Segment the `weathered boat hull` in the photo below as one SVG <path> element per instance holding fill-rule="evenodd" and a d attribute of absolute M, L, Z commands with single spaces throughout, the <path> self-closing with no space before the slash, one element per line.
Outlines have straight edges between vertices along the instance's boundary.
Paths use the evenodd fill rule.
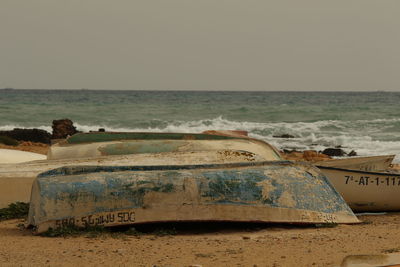
<path fill-rule="evenodd" d="M 400 211 L 400 174 L 393 174 L 381 172 L 371 172 L 352 170 L 331 167 L 319 166 L 318 167 L 329 179 L 338 192 L 342 195 L 345 200 L 353 210 L 358 212 L 365 211 L 377 212 L 380 211 Z"/>
<path fill-rule="evenodd" d="M 42 160 L 46 159 L 46 156 L 42 154 L 34 153 L 25 151 L 6 149 L 0 149 L 0 164 L 16 163 L 20 163 L 25 162 L 36 160 Z"/>
<path fill-rule="evenodd" d="M 109 167 L 94 166 L 80 167 L 66 167 L 49 171 L 38 176 L 33 185 L 29 214 L 29 224 L 36 227 L 37 232 L 70 224 L 81 226 L 98 224 L 108 226 L 152 222 L 181 221 L 240 221 L 302 223 L 355 223 L 359 221 L 341 197 L 318 170 L 310 165 L 283 161 L 285 162 L 264 162 L 200 165 L 168 166 L 131 166 Z"/>
<path fill-rule="evenodd" d="M 231 150 L 246 151 L 259 155 L 266 160 L 280 160 L 282 159 L 279 153 L 274 147 L 263 141 L 249 138 L 238 138 L 226 136 L 199 134 L 158 133 L 108 133 L 106 134 L 80 134 L 72 136 L 63 143 L 56 144 L 51 147 L 48 154 L 48 159 L 67 159 L 78 158 L 95 157 L 111 155 L 118 155 L 148 153 L 175 152 L 202 151 Z"/>
<path fill-rule="evenodd" d="M 181 152 L 167 153 L 138 154 L 126 155 L 120 155 L 103 157 L 57 160 L 47 160 L 35 161 L 18 164 L 0 164 L 0 208 L 6 207 L 10 204 L 16 202 L 29 202 L 31 192 L 32 184 L 38 174 L 46 171 L 64 166 L 73 165 L 101 165 L 105 166 L 109 165 L 114 166 L 139 165 L 179 165 L 202 164 L 213 164 L 232 163 L 258 161 L 262 161 L 266 159 L 252 153 L 244 151 L 226 150 L 218 150 L 214 151 Z"/>
<path fill-rule="evenodd" d="M 368 171 L 380 171 L 387 170 L 391 165 L 395 155 L 384 155 L 382 156 L 356 157 L 347 158 L 341 159 L 336 159 L 324 161 L 317 162 L 314 164 L 318 166 L 333 167 L 347 169 L 355 170 Z"/>

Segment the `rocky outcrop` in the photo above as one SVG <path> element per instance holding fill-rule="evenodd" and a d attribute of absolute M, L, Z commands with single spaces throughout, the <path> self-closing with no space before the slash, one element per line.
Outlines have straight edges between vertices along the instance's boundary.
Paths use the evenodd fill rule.
<path fill-rule="evenodd" d="M 53 120 L 52 125 L 53 132 L 52 134 L 52 138 L 55 139 L 62 139 L 73 135 L 79 132 L 75 129 L 77 128 L 73 126 L 73 122 L 69 119 L 62 119 L 60 120 Z"/>
<path fill-rule="evenodd" d="M 352 151 L 348 153 L 349 158 L 350 157 L 355 156 L 357 156 L 357 151 L 356 153 L 353 149 Z"/>
<path fill-rule="evenodd" d="M 13 130 L 7 131 L 0 131 L 0 136 L 7 136 L 16 140 L 21 141 L 26 141 L 35 142 L 39 143 L 50 144 L 51 140 L 51 135 L 47 131 L 39 129 L 33 128 L 35 129 L 26 129 L 14 128 Z"/>
<path fill-rule="evenodd" d="M 318 151 L 312 150 L 307 150 L 303 152 L 293 151 L 292 151 L 283 155 L 285 159 L 289 160 L 302 161 L 309 161 L 314 162 L 328 160 L 330 159 L 330 157 L 321 153 L 316 152 Z"/>
<path fill-rule="evenodd" d="M 346 156 L 346 152 L 344 151 L 340 148 L 328 148 L 324 150 L 323 149 L 322 153 L 329 156 Z"/>

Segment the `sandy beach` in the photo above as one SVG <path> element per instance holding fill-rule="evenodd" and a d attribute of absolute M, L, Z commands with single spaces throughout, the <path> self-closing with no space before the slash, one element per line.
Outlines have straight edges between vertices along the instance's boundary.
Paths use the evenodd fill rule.
<path fill-rule="evenodd" d="M 0 266 L 83 266 L 94 266 L 98 265 L 107 266 L 276 266 L 339 266 L 344 257 L 351 255 L 380 254 L 395 253 L 400 251 L 400 245 L 398 237 L 400 233 L 400 213 L 389 213 L 381 216 L 358 216 L 364 223 L 353 225 L 340 225 L 330 228 L 322 228 L 281 225 L 223 225 L 203 224 L 187 225 L 182 229 L 177 228 L 177 232 L 172 235 L 161 236 L 150 233 L 137 236 L 131 236 L 120 233 L 104 234 L 94 238 L 84 235 L 76 237 L 47 237 L 35 236 L 28 230 L 20 230 L 17 226 L 22 220 L 11 220 L 0 222 L 0 258 Z"/>
<path fill-rule="evenodd" d="M 400 267 L 400 33 L 400 1 L 357 0 L 353 1 L 118 1 L 96 0 L 74 1 L 9 1 L 0 3 L 0 266 L 52 266 L 239 267 Z"/>
<path fill-rule="evenodd" d="M 221 224 L 205 223 L 150 226 L 150 229 L 138 235 L 127 235 L 124 231 L 106 232 L 94 236 L 90 233 L 86 233 L 64 237 L 50 237 L 36 236 L 29 230 L 17 226 L 25 221 L 14 219 L 0 222 L 0 244 L 8 244 L 0 246 L 0 266 L 79 266 L 83 265 L 92 266 L 98 265 L 111 266 L 247 266 L 338 266 L 347 255 L 370 255 L 398 253 L 400 249 L 398 237 L 400 233 L 400 213 L 387 213 L 382 215 L 358 216 L 362 223 L 353 225 L 333 225 L 329 227 L 302 226 L 279 224 Z M 2 145 L 0 148 L 15 149 L 46 154 L 49 146 L 40 143 L 24 142 L 15 147 Z M 297 160 L 308 160 L 313 161 L 313 157 L 307 157 L 308 153 L 297 153 Z M 161 236 L 157 231 L 158 227 L 164 230 Z M 295 159 L 293 155 L 285 155 L 289 159 Z"/>

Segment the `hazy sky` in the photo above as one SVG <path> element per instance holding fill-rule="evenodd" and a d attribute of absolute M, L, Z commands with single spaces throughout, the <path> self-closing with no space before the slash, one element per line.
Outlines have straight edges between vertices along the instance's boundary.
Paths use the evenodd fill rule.
<path fill-rule="evenodd" d="M 372 0 L 347 1 L 301 0 L 286 1 L 218 0 L 162 0 L 158 1 L 146 0 L 0 0 L 0 87 L 29 88 L 61 88 L 179 90 L 400 90 L 400 1 Z"/>

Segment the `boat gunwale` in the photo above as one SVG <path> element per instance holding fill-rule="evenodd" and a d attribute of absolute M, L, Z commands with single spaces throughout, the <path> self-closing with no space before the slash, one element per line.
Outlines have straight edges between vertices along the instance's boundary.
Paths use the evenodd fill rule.
<path fill-rule="evenodd" d="M 111 172 L 134 171 L 164 171 L 185 170 L 208 169 L 236 168 L 255 167 L 273 165 L 285 166 L 286 165 L 298 165 L 310 167 L 312 168 L 316 166 L 305 162 L 296 162 L 285 160 L 279 161 L 266 161 L 244 162 L 233 163 L 211 164 L 203 164 L 181 165 L 159 165 L 117 166 L 112 166 L 108 165 L 103 166 L 95 165 L 73 165 L 61 167 L 46 171 L 41 173 L 37 176 L 38 178 L 50 176 L 63 175 L 77 175 L 90 173 L 97 172 Z"/>
<path fill-rule="evenodd" d="M 366 171 L 358 170 L 347 169 L 335 167 L 331 167 L 325 166 L 315 165 L 317 168 L 322 169 L 332 170 L 343 171 L 350 172 L 361 173 L 370 174 L 381 175 L 392 176 L 396 176 L 400 177 L 400 174 L 398 173 L 379 172 Z"/>
<path fill-rule="evenodd" d="M 124 224 L 118 224 L 108 225 L 104 227 L 115 227 L 131 225 L 133 226 L 153 224 L 176 223 L 178 224 L 183 223 L 183 224 L 188 223 L 228 223 L 247 224 L 245 223 L 254 224 L 269 224 L 273 225 L 280 224 L 290 225 L 305 226 L 309 226 L 317 224 L 328 224 L 332 222 L 328 222 L 324 221 L 317 222 L 307 221 L 285 220 L 278 220 L 248 219 L 250 220 L 245 219 L 241 220 L 233 219 L 208 219 L 204 220 L 200 219 L 178 219 L 180 220 L 170 219 L 171 220 L 165 219 L 167 220 L 154 220 L 135 222 Z M 357 220 L 349 222 L 334 222 L 332 223 L 336 224 L 338 223 L 348 225 L 359 224 L 363 222 L 358 218 L 353 211 L 354 216 Z M 33 229 L 33 234 L 36 235 L 41 233 L 44 231 L 37 231 L 38 228 L 33 225 L 34 224 L 29 224 L 28 227 Z M 72 216 L 66 216 L 56 220 L 48 220 L 39 223 L 44 224 L 51 223 L 58 220 L 68 219 Z M 311 211 L 312 212 L 325 214 L 330 215 L 330 213 L 323 212 Z M 341 214 L 336 215 L 346 217 L 352 215 Z M 92 215 L 96 215 L 96 213 L 91 214 L 87 214 L 86 216 Z M 118 211 L 123 211 L 128 209 L 119 209 Z M 77 226 L 83 229 L 86 227 L 84 226 Z M 276 208 L 285 209 L 280 207 L 270 207 L 272 208 Z M 302 209 L 297 209 L 300 211 Z M 307 211 L 306 209 L 302 211 Z"/>
<path fill-rule="evenodd" d="M 241 137 L 235 136 L 220 135 L 197 133 L 187 133 L 165 132 L 97 132 L 95 133 L 78 133 L 67 138 L 65 141 L 68 144 L 77 144 L 92 143 L 113 141 L 130 140 L 218 140 L 241 139 L 249 139 L 245 136 Z M 108 135 L 115 135 L 108 140 L 89 140 L 88 136 L 96 136 L 102 138 L 106 137 Z M 119 134 L 122 137 L 118 137 Z M 145 136 L 147 138 L 142 138 Z"/>
<path fill-rule="evenodd" d="M 347 160 L 352 160 L 356 161 L 358 159 L 363 159 L 365 160 L 370 159 L 387 158 L 391 158 L 393 161 L 396 156 L 396 154 L 388 154 L 390 155 L 386 155 L 368 156 L 356 156 L 339 158 L 334 158 L 326 160 L 315 162 L 318 164 L 329 163 L 333 163 L 339 161 L 339 162 Z M 321 166 L 323 166 L 322 164 Z M 328 165 L 327 167 L 329 167 Z"/>

